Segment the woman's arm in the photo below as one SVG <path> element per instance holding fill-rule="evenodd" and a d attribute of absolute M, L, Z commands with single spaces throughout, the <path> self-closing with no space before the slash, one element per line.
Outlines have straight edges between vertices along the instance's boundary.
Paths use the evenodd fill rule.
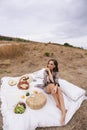
<path fill-rule="evenodd" d="M 53 77 L 49 68 L 46 68 L 46 72 L 47 72 L 52 83 L 54 83 L 54 81 Z"/>

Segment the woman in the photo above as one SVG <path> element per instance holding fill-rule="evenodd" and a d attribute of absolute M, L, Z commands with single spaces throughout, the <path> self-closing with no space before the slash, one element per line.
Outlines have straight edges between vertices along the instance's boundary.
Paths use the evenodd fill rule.
<path fill-rule="evenodd" d="M 62 113 L 61 118 L 61 125 L 64 125 L 65 123 L 66 109 L 65 110 L 64 100 L 60 87 L 59 83 L 58 82 L 58 63 L 55 59 L 50 59 L 48 62 L 46 70 L 45 68 L 44 79 L 44 85 L 45 89 L 48 94 L 52 94 L 53 97 L 56 103 L 56 105 L 61 111 L 61 115 Z"/>

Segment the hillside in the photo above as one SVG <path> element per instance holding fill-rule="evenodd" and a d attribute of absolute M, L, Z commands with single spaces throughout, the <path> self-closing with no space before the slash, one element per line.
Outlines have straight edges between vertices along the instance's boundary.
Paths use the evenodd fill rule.
<path fill-rule="evenodd" d="M 8 46 L 0 46 L 0 78 L 2 78 L 4 76 L 20 76 L 27 73 L 32 72 L 33 72 L 42 68 L 46 67 L 47 62 L 50 58 L 54 58 L 58 60 L 59 66 L 59 77 L 68 81 L 78 86 L 87 90 L 87 50 L 82 50 L 84 49 L 77 48 L 56 44 L 48 43 L 48 44 L 29 41 L 24 42 L 11 40 L 2 40 L 1 39 L 0 44 L 11 44 Z M 37 130 L 79 130 L 87 130 L 87 101 L 84 101 L 80 108 L 76 113 L 70 122 L 65 127 L 41 128 L 37 128 Z M 2 122 L 1 113 L 0 116 L 0 130 L 2 130 Z"/>
<path fill-rule="evenodd" d="M 17 38 L 5 36 L 0 35 L 0 41 L 14 41 L 18 42 L 19 41 L 24 42 L 28 42 L 30 40 L 26 40 L 21 38 Z"/>

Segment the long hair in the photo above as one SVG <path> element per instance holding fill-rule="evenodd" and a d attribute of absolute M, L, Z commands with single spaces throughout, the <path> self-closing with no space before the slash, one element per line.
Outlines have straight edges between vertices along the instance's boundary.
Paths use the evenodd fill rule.
<path fill-rule="evenodd" d="M 47 62 L 50 63 L 48 62 L 53 61 L 55 66 L 56 67 L 52 70 L 55 72 L 59 72 L 58 64 L 57 60 L 53 59 L 51 59 Z"/>

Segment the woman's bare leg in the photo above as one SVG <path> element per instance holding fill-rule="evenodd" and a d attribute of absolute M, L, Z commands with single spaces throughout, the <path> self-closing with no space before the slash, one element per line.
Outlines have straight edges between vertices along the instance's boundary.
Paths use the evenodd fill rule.
<path fill-rule="evenodd" d="M 64 125 L 65 123 L 66 110 L 65 107 L 63 95 L 61 90 L 59 86 L 58 89 L 58 96 L 61 109 L 62 115 L 61 120 L 61 124 Z"/>
<path fill-rule="evenodd" d="M 64 125 L 65 123 L 66 109 L 65 108 L 64 99 L 60 88 L 58 86 L 58 90 L 56 94 L 54 91 L 54 86 L 55 88 L 54 84 L 49 84 L 51 85 L 48 85 L 46 89 L 47 93 L 52 94 L 53 97 L 56 103 L 56 106 L 60 109 L 62 113 L 61 120 L 61 124 Z"/>
<path fill-rule="evenodd" d="M 56 103 L 56 105 L 61 111 L 61 108 L 58 98 L 57 94 L 53 91 L 55 90 L 52 90 L 51 93 Z"/>
<path fill-rule="evenodd" d="M 52 92 L 51 93 L 54 98 L 56 102 L 56 106 L 61 110 L 61 115 L 62 113 L 61 118 L 61 125 L 64 125 L 65 123 L 66 110 L 65 107 L 63 95 L 60 88 L 58 86 L 58 90 L 56 94 L 52 89 Z"/>
<path fill-rule="evenodd" d="M 61 111 L 61 107 L 58 99 L 58 94 L 54 92 L 54 84 L 51 84 L 47 86 L 46 91 L 47 93 L 52 94 L 53 97 L 56 103 L 56 105 Z"/>

